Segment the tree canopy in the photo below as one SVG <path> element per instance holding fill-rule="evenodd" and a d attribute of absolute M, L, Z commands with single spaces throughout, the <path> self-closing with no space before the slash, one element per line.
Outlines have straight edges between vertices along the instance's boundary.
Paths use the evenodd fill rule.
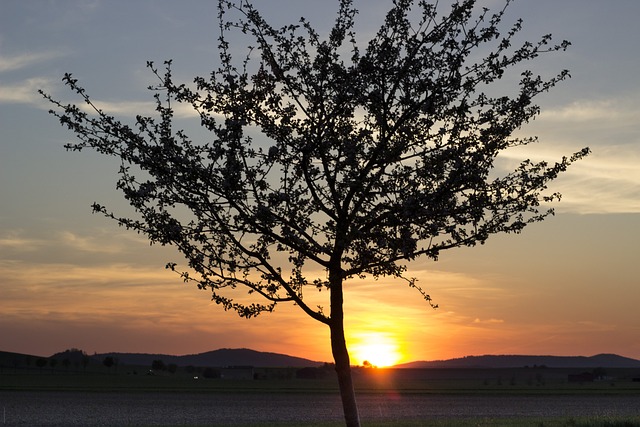
<path fill-rule="evenodd" d="M 122 159 L 117 186 L 140 216 L 123 218 L 97 202 L 93 209 L 146 236 L 154 243 L 175 245 L 188 261 L 188 269 L 169 263 L 183 278 L 211 291 L 215 302 L 248 318 L 273 309 L 278 303 L 293 302 L 315 319 L 342 331 L 342 287 L 347 279 L 366 276 L 403 278 L 431 304 L 431 298 L 406 272 L 406 263 L 422 256 L 436 260 L 443 250 L 482 243 L 495 233 L 515 233 L 553 213 L 545 203 L 560 200 L 560 194 L 547 192 L 547 185 L 575 161 L 589 154 L 586 148 L 554 163 L 524 160 L 513 171 L 501 174 L 494 168 L 497 156 L 504 150 L 537 142 L 535 137 L 521 138 L 513 134 L 541 112 L 532 99 L 570 76 L 566 70 L 546 79 L 520 66 L 544 53 L 566 50 L 569 42 L 552 43 L 551 36 L 513 46 L 523 22 L 518 20 L 502 34 L 499 29 L 510 0 L 497 12 L 476 8 L 476 0 L 456 1 L 447 14 L 426 1 L 394 0 L 379 30 L 364 47 L 358 42 L 354 29 L 357 12 L 351 0 L 340 0 L 336 20 L 328 34 L 319 34 L 304 17 L 298 23 L 279 28 L 271 26 L 249 0 L 219 0 L 219 68 L 190 84 L 174 82 L 170 60 L 161 67 L 147 63 L 159 81 L 154 86 L 157 116 L 138 116 L 127 124 L 97 108 L 73 75 L 66 74 L 63 81 L 86 101 L 86 106 L 65 105 L 45 95 L 57 108 L 51 112 L 80 139 L 66 146 L 71 150 L 91 149 Z M 173 127 L 176 102 L 191 106 L 212 138 L 196 141 Z M 329 290 L 331 311 L 308 305 L 304 297 L 307 290 Z M 520 73 L 515 94 L 504 93 L 493 84 L 510 71 Z M 229 39 L 233 31 L 249 36 L 254 44 L 239 58 Z M 255 300 L 235 300 L 228 291 L 244 287 Z"/>

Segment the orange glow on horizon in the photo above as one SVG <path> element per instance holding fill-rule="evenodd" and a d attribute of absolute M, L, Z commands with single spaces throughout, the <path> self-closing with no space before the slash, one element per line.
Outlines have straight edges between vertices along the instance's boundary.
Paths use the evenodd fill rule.
<path fill-rule="evenodd" d="M 354 343 L 350 345 L 350 354 L 352 357 L 352 363 L 360 365 L 363 365 L 365 361 L 376 367 L 385 367 L 392 366 L 400 362 L 403 358 L 397 342 L 387 334 L 378 332 L 374 332 L 357 336 L 353 339 Z"/>

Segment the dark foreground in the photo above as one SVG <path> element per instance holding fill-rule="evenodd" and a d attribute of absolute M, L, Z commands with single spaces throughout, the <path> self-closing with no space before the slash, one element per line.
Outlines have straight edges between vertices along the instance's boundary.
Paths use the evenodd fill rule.
<path fill-rule="evenodd" d="M 1 426 L 114 426 L 227 425 L 286 423 L 303 425 L 308 422 L 341 421 L 342 417 L 339 395 L 331 393 L 265 393 L 243 392 L 219 393 L 113 392 L 0 391 Z M 557 417 L 640 417 L 640 395 L 448 395 L 372 393 L 359 395 L 359 403 L 363 421 L 425 421 L 443 419 Z"/>

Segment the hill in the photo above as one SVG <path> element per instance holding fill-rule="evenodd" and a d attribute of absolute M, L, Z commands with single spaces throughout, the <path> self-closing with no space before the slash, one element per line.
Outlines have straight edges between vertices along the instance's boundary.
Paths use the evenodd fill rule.
<path fill-rule="evenodd" d="M 541 366 L 552 368 L 595 368 L 599 367 L 608 368 L 640 368 L 640 360 L 633 359 L 613 354 L 601 354 L 590 357 L 580 356 L 560 356 L 510 355 L 494 355 L 470 356 L 446 360 L 430 361 L 418 361 L 394 366 L 398 368 L 492 368 L 511 368 Z"/>
<path fill-rule="evenodd" d="M 267 367 L 314 367 L 321 366 L 322 362 L 315 361 L 283 354 L 257 351 L 248 349 L 219 349 L 213 351 L 197 354 L 179 356 L 162 354 L 124 353 L 112 353 L 96 354 L 91 357 L 101 361 L 108 356 L 117 358 L 120 364 L 144 366 L 150 366 L 154 360 L 161 360 L 166 364 L 175 364 L 179 366 L 221 367 L 238 366 Z"/>
<path fill-rule="evenodd" d="M 165 364 L 175 364 L 179 366 L 214 367 L 222 368 L 231 366 L 274 367 L 320 367 L 322 362 L 277 353 L 261 352 L 249 349 L 230 349 L 226 348 L 203 353 L 179 356 L 163 354 L 129 353 L 109 353 L 95 354 L 90 356 L 78 349 L 73 349 L 50 356 L 46 359 L 68 360 L 74 365 L 86 365 L 91 358 L 91 362 L 101 365 L 106 356 L 116 357 L 120 365 L 150 366 L 154 360 L 160 360 Z M 591 357 L 577 356 L 525 355 L 494 355 L 472 356 L 445 360 L 427 361 L 417 361 L 393 366 L 399 369 L 449 368 L 479 368 L 488 369 L 532 367 L 567 368 L 587 369 L 592 368 L 640 368 L 640 360 L 625 357 L 613 354 L 600 354 Z M 35 362 L 40 356 L 29 355 L 0 351 L 0 368 L 7 368 L 17 366 L 35 366 Z"/>

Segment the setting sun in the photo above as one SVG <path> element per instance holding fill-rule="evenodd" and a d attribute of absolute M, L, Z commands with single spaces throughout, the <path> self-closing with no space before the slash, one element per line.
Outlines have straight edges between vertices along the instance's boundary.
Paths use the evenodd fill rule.
<path fill-rule="evenodd" d="M 365 364 L 365 361 L 376 367 L 386 367 L 391 366 L 399 362 L 403 358 L 397 344 L 392 338 L 385 334 L 381 333 L 369 333 L 354 338 L 354 342 L 351 346 L 351 354 L 353 358 L 353 362 L 357 364 Z"/>

